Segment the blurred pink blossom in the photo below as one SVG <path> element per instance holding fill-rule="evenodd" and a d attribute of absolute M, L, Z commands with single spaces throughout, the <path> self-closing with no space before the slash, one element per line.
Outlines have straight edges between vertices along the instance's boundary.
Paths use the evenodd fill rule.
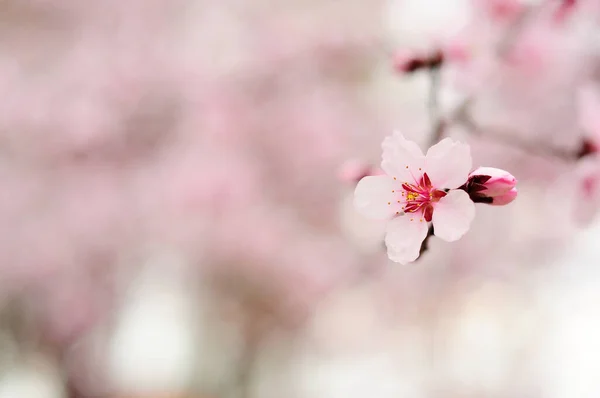
<path fill-rule="evenodd" d="M 474 5 L 488 15 L 490 19 L 502 23 L 511 22 L 525 10 L 526 5 L 524 0 L 474 0 Z"/>
<path fill-rule="evenodd" d="M 599 87 L 593 84 L 589 84 L 580 88 L 577 94 L 578 116 L 579 127 L 583 130 L 584 136 L 596 149 L 600 146 L 600 94 Z"/>
<path fill-rule="evenodd" d="M 548 192 L 549 198 L 548 200 L 554 211 L 558 211 L 559 207 L 565 213 L 569 221 L 577 226 L 586 226 L 591 224 L 596 218 L 597 214 L 600 209 L 600 158 L 596 155 L 590 155 L 585 157 L 573 165 L 572 169 L 561 175 L 550 187 Z M 557 195 L 562 195 L 563 199 L 563 205 L 559 206 L 555 199 Z"/>

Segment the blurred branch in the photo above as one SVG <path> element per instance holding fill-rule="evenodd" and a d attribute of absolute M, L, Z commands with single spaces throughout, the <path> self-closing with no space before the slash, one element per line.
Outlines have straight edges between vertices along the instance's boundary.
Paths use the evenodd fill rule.
<path fill-rule="evenodd" d="M 441 82 L 441 73 L 442 61 L 429 69 L 430 84 L 429 88 L 428 105 L 429 116 L 432 127 L 430 146 L 435 144 L 442 139 L 445 128 L 448 124 L 440 115 L 439 104 L 439 97 Z M 527 26 L 529 21 L 539 12 L 542 6 L 535 6 L 527 9 L 520 15 L 506 32 L 505 36 L 499 41 L 496 51 L 499 58 L 504 58 L 513 46 L 520 34 L 524 31 Z M 468 105 L 472 102 L 473 98 L 467 98 L 457 109 L 456 113 L 461 114 Z M 452 116 L 450 120 L 456 119 Z"/>
<path fill-rule="evenodd" d="M 469 112 L 469 108 L 470 102 L 465 102 L 464 106 L 459 107 L 451 122 L 467 128 L 468 133 L 474 136 L 491 139 L 496 142 L 519 150 L 526 153 L 539 156 L 556 158 L 567 162 L 571 162 L 581 158 L 583 154 L 579 149 L 576 151 L 570 151 L 555 147 L 544 145 L 538 141 L 534 142 L 524 139 L 518 134 L 507 134 L 497 129 L 489 128 L 482 129 L 473 119 Z"/>
<path fill-rule="evenodd" d="M 433 145 L 440 141 L 447 126 L 457 124 L 467 128 L 470 135 L 491 139 L 497 142 L 520 150 L 533 155 L 556 158 L 568 162 L 574 161 L 589 153 L 584 142 L 576 151 L 570 151 L 555 147 L 542 145 L 538 142 L 531 142 L 522 138 L 517 134 L 508 135 L 497 129 L 480 128 L 470 114 L 469 109 L 475 98 L 471 97 L 466 99 L 459 105 L 451 116 L 446 119 L 439 116 L 439 108 L 438 99 L 440 88 L 440 68 L 431 68 L 430 73 L 430 87 L 428 103 L 429 112 L 433 127 L 430 144 Z M 500 59 L 505 57 L 517 40 L 520 34 L 527 28 L 528 24 L 542 9 L 542 5 L 529 7 L 520 15 L 506 32 L 506 34 L 499 43 L 497 49 L 497 54 Z"/>
<path fill-rule="evenodd" d="M 249 398 L 252 394 L 251 387 L 253 374 L 255 371 L 260 351 L 261 343 L 258 336 L 253 336 L 245 341 L 244 345 L 238 366 L 237 380 L 235 386 L 237 389 L 237 395 L 233 395 L 241 398 Z"/>
<path fill-rule="evenodd" d="M 429 76 L 430 80 L 429 84 L 428 109 L 430 121 L 432 127 L 432 131 L 430 141 L 430 146 L 435 144 L 442 139 L 444 128 L 444 124 L 442 118 L 440 117 L 439 102 L 439 96 L 441 81 L 441 71 L 439 67 L 429 69 Z"/>
<path fill-rule="evenodd" d="M 423 241 L 421 245 L 419 256 L 419 257 L 425 253 L 429 248 L 428 243 L 429 245 L 429 240 L 434 234 L 434 228 L 432 223 L 429 227 L 428 232 L 426 237 Z"/>

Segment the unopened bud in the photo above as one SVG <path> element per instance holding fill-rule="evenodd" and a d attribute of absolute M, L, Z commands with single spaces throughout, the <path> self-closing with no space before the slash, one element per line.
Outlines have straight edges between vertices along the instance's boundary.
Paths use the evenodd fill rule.
<path fill-rule="evenodd" d="M 471 179 L 476 183 L 483 185 L 485 189 L 479 192 L 487 196 L 493 197 L 505 194 L 516 186 L 517 181 L 515 177 L 508 172 L 501 169 L 489 167 L 480 167 L 471 173 L 469 179 Z"/>
<path fill-rule="evenodd" d="M 488 167 L 480 167 L 471 173 L 467 182 L 460 188 L 467 192 L 472 200 L 476 203 L 485 203 L 493 205 L 504 205 L 513 201 L 517 195 L 517 189 L 515 188 L 517 181 L 515 177 L 506 171 L 500 169 Z"/>

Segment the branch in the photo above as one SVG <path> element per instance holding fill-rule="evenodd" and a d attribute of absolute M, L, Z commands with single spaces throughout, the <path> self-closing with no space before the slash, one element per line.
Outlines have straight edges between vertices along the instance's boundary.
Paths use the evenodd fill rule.
<path fill-rule="evenodd" d="M 428 104 L 427 104 L 432 131 L 430 141 L 430 146 L 435 144 L 442 139 L 445 124 L 440 116 L 439 103 L 439 97 L 441 78 L 441 72 L 439 67 L 429 70 L 430 83 L 429 88 Z"/>
<path fill-rule="evenodd" d="M 469 103 L 465 103 L 463 107 L 462 105 L 455 114 L 452 122 L 466 127 L 469 134 L 479 137 L 492 139 L 497 142 L 514 148 L 530 154 L 545 157 L 552 157 L 566 162 L 570 162 L 580 159 L 584 154 L 581 150 L 573 151 L 569 151 L 559 148 L 544 145 L 539 142 L 533 142 L 523 139 L 517 134 L 507 135 L 496 129 L 486 128 L 485 131 L 474 121 L 469 112 Z"/>
<path fill-rule="evenodd" d="M 428 103 L 429 117 L 431 122 L 432 130 L 430 141 L 430 146 L 435 144 L 442 139 L 445 128 L 448 124 L 440 115 L 439 106 L 439 96 L 441 81 L 440 82 L 442 62 L 430 65 L 429 70 L 430 81 Z M 496 47 L 496 54 L 499 59 L 503 59 L 514 45 L 518 37 L 526 28 L 529 21 L 540 11 L 541 6 L 530 7 L 517 18 Z M 468 98 L 455 110 L 455 115 L 463 112 L 473 100 L 473 98 Z M 456 117 L 451 117 L 451 121 Z"/>
<path fill-rule="evenodd" d="M 429 246 L 429 240 L 434 234 L 434 228 L 432 223 L 429 227 L 427 235 L 423 241 L 420 248 L 419 257 L 422 255 L 428 250 Z"/>

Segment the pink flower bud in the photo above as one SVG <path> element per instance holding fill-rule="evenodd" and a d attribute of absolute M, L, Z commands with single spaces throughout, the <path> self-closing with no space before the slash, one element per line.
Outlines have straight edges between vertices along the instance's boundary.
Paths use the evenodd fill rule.
<path fill-rule="evenodd" d="M 512 188 L 512 189 L 505 193 L 501 195 L 493 197 L 492 202 L 489 204 L 496 206 L 501 206 L 506 205 L 512 202 L 517 196 L 517 188 Z"/>
<path fill-rule="evenodd" d="M 471 173 L 470 178 L 471 179 L 475 177 L 482 180 L 479 183 L 486 188 L 477 193 L 494 198 L 504 195 L 508 193 L 515 188 L 517 181 L 515 177 L 506 171 L 500 169 L 489 167 L 480 167 Z M 516 197 L 516 189 L 514 195 Z M 515 198 L 513 197 L 510 201 L 511 201 Z M 484 178 L 489 177 L 491 178 Z"/>
<path fill-rule="evenodd" d="M 411 73 L 423 69 L 432 69 L 439 68 L 442 64 L 444 60 L 444 54 L 440 51 L 437 50 L 429 54 L 420 53 L 405 51 L 399 51 L 394 57 L 393 63 L 395 71 L 402 73 Z"/>

